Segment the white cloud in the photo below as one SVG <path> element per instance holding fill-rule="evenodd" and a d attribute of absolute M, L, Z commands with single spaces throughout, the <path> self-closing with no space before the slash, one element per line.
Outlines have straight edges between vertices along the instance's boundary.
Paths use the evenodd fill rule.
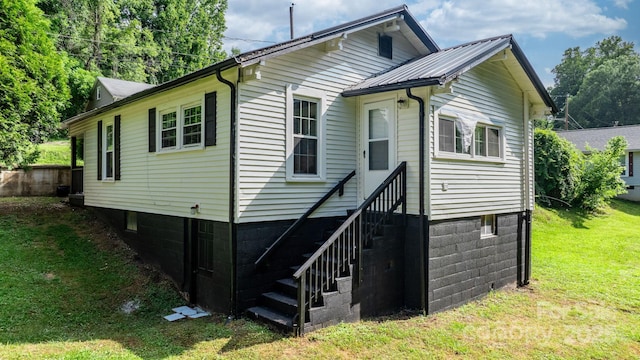
<path fill-rule="evenodd" d="M 633 0 L 613 0 L 615 6 L 624 9 L 628 9 L 628 4 Z"/>
<path fill-rule="evenodd" d="M 224 35 L 229 38 L 264 40 L 279 42 L 289 39 L 289 8 L 292 2 L 295 3 L 294 10 L 294 32 L 296 37 L 308 34 L 335 25 L 359 18 L 400 5 L 397 0 L 378 0 L 374 3 L 358 1 L 342 0 L 317 0 L 313 1 L 305 0 L 231 0 L 226 15 L 227 30 Z M 256 45 L 263 46 L 269 44 L 226 39 L 225 48 L 229 49 L 233 46 L 246 50 L 254 49 Z"/>
<path fill-rule="evenodd" d="M 428 31 L 437 38 L 464 41 L 510 33 L 523 34 L 539 38 L 544 38 L 551 34 L 562 33 L 575 37 L 579 37 L 596 34 L 610 34 L 625 28 L 627 24 L 626 20 L 619 18 L 611 18 L 604 15 L 601 8 L 591 0 L 540 0 L 536 1 L 508 0 L 487 0 L 480 5 L 474 0 L 451 0 L 443 2 L 441 6 L 431 11 L 427 17 L 422 23 Z"/>
<path fill-rule="evenodd" d="M 621 18 L 612 18 L 603 14 L 603 9 L 592 0 L 486 0 L 481 3 L 475 0 L 407 0 L 409 9 L 431 35 L 442 45 L 447 42 L 456 43 L 510 33 L 541 38 L 560 33 L 576 37 L 598 34 L 611 34 L 627 27 L 627 21 Z M 226 20 L 228 29 L 225 33 L 225 49 L 229 50 L 233 45 L 245 51 L 268 45 L 268 43 L 233 39 L 244 39 L 280 42 L 289 39 L 289 8 L 292 0 L 230 0 Z M 303 35 L 400 5 L 398 0 L 355 1 L 350 0 L 294 0 L 294 22 L 295 36 Z M 618 7 L 625 7 L 631 0 L 612 0 Z"/>

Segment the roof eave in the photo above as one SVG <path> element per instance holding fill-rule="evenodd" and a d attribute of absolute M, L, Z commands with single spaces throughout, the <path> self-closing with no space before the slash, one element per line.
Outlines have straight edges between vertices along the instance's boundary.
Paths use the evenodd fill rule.
<path fill-rule="evenodd" d="M 516 39 L 511 38 L 511 50 L 541 97 L 547 106 L 551 109 L 552 113 L 558 113 L 559 109 L 547 91 L 542 82 L 536 73 L 532 66 L 515 40 Z"/>
<path fill-rule="evenodd" d="M 70 125 L 75 123 L 100 114 L 117 108 L 136 101 L 174 88 L 188 83 L 214 74 L 218 71 L 223 71 L 231 68 L 239 64 L 236 58 L 234 57 L 210 66 L 157 86 L 147 89 L 104 106 L 77 115 L 67 119 L 62 122 L 62 128 L 66 128 Z"/>
<path fill-rule="evenodd" d="M 402 16 L 406 24 L 416 35 L 427 49 L 432 52 L 436 52 L 441 50 L 435 42 L 410 13 L 406 5 L 402 5 L 368 17 L 330 28 L 326 29 L 279 44 L 280 45 L 290 43 L 290 46 L 286 46 L 271 52 L 266 51 L 274 46 L 266 47 L 238 55 L 243 67 L 247 66 L 278 56 L 285 54 L 339 37 L 344 34 L 348 34 L 362 30 L 362 29 L 381 24 L 397 17 Z"/>
<path fill-rule="evenodd" d="M 426 86 L 441 85 L 441 78 L 430 78 L 426 79 L 417 79 L 396 83 L 378 86 L 363 89 L 347 90 L 340 94 L 344 97 L 350 97 L 357 96 L 374 94 L 391 91 L 402 90 L 409 88 L 413 88 Z"/>

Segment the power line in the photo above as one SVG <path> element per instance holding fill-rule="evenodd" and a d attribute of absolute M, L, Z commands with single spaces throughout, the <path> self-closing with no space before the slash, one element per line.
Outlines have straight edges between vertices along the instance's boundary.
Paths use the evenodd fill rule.
<path fill-rule="evenodd" d="M 51 33 L 48 32 L 47 34 L 61 37 L 66 38 L 73 39 L 82 40 L 87 42 L 96 43 L 111 45 L 122 47 L 129 47 L 132 45 L 128 44 L 118 43 L 112 42 L 95 40 L 91 39 L 66 35 Z M 209 56 L 201 55 L 197 55 L 184 53 L 174 52 L 169 52 L 169 54 L 174 55 L 188 56 L 196 58 L 204 58 Z"/>

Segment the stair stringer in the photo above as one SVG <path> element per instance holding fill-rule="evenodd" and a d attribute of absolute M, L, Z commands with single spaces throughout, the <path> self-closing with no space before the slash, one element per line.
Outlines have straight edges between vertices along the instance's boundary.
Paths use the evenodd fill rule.
<path fill-rule="evenodd" d="M 359 304 L 354 304 L 353 293 L 353 276 L 345 276 L 347 277 L 336 278 L 337 290 L 329 292 L 323 292 L 322 294 L 324 305 L 317 307 L 313 307 L 309 309 L 309 322 L 305 324 L 304 331 L 305 333 L 329 326 L 335 325 L 341 322 L 356 322 L 360 320 L 360 311 Z"/>

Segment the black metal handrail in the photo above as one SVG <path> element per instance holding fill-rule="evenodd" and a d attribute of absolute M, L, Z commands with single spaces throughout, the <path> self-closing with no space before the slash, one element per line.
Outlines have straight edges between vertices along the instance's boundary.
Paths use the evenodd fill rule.
<path fill-rule="evenodd" d="M 337 192 L 339 192 L 339 196 L 344 195 L 344 185 L 356 174 L 355 170 L 346 176 L 311 207 L 282 234 L 276 239 L 254 263 L 256 268 L 260 266 L 273 252 L 277 248 L 282 244 L 282 242 L 298 230 L 309 217 L 314 212 L 328 200 L 331 196 Z"/>
<path fill-rule="evenodd" d="M 293 275 L 298 284 L 298 299 L 297 332 L 300 334 L 304 333 L 304 328 L 306 312 L 313 306 L 319 304 L 323 291 L 331 291 L 337 278 L 352 274 L 353 267 L 358 268 L 359 278 L 361 272 L 359 267 L 362 263 L 362 249 L 370 244 L 378 229 L 390 220 L 397 208 L 402 205 L 402 216 L 406 215 L 406 162 L 402 162 L 365 201 Z"/>

